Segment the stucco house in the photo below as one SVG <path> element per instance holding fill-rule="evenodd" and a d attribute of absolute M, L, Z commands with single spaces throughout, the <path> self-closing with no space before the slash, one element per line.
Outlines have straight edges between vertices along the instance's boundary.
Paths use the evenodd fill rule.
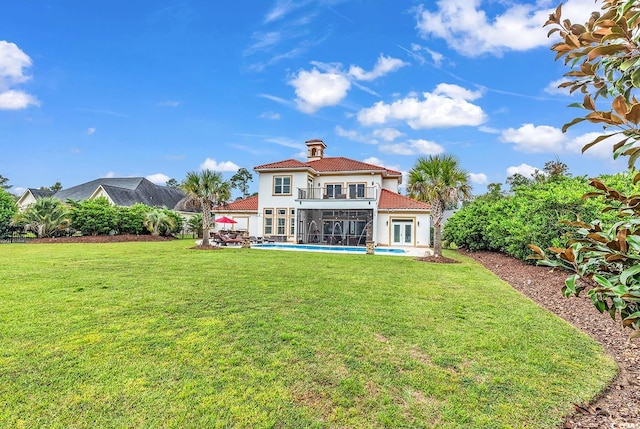
<path fill-rule="evenodd" d="M 308 152 L 306 162 L 291 159 L 255 166 L 254 170 L 258 175 L 258 195 L 213 208 L 214 217 L 226 216 L 236 221 L 232 229 L 246 231 L 249 235 L 269 237 L 282 241 L 297 243 L 316 243 L 364 246 L 367 241 L 373 241 L 377 245 L 428 247 L 431 223 L 429 205 L 399 194 L 398 190 L 402 180 L 402 173 L 390 169 L 342 157 L 325 157 L 326 144 L 321 140 L 310 140 L 306 142 Z M 216 225 L 216 228 L 227 228 L 229 225 Z"/>
<path fill-rule="evenodd" d="M 19 210 L 23 210 L 39 197 L 52 196 L 62 201 L 72 200 L 79 201 L 104 197 L 112 204 L 120 206 L 131 206 L 140 203 L 155 207 L 164 207 L 172 209 L 186 196 L 183 190 L 157 185 L 142 177 L 132 177 L 130 178 L 101 178 L 56 192 L 46 191 L 30 188 L 26 190 L 17 202 Z"/>

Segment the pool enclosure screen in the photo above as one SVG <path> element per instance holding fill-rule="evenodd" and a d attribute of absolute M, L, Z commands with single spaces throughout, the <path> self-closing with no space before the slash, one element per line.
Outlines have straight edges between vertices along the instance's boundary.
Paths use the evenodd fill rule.
<path fill-rule="evenodd" d="M 313 243 L 332 244 L 339 244 L 353 246 L 365 246 L 367 241 L 372 239 L 372 232 L 373 210 L 333 210 L 311 209 L 299 209 L 298 215 L 297 242 L 301 244 Z"/>

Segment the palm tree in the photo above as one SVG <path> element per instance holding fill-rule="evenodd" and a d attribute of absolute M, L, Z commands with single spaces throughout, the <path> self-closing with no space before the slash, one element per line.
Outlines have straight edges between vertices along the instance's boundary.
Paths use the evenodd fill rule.
<path fill-rule="evenodd" d="M 407 188 L 411 197 L 431 205 L 431 215 L 433 220 L 434 236 L 434 252 L 437 257 L 442 255 L 442 223 L 445 207 L 450 204 L 456 204 L 460 201 L 470 198 L 471 187 L 469 183 L 469 174 L 459 166 L 457 158 L 452 155 L 443 154 L 426 158 L 419 158 L 414 166 L 410 171 Z"/>
<path fill-rule="evenodd" d="M 161 232 L 170 232 L 174 228 L 175 224 L 175 219 L 170 216 L 164 211 L 160 209 L 153 209 L 145 214 L 144 224 L 153 236 L 157 236 L 161 235 Z"/>
<path fill-rule="evenodd" d="M 206 169 L 198 173 L 194 171 L 188 173 L 186 178 L 182 184 L 182 188 L 187 195 L 186 203 L 195 207 L 200 207 L 202 211 L 203 229 L 203 235 L 202 246 L 209 246 L 209 232 L 211 221 L 211 208 L 215 205 L 221 205 L 226 204 L 230 197 L 230 184 L 223 180 L 222 174 Z"/>
<path fill-rule="evenodd" d="M 33 231 L 40 238 L 54 235 L 59 232 L 69 228 L 71 221 L 68 208 L 59 200 L 53 197 L 46 197 L 42 198 L 37 198 L 33 204 L 29 205 L 25 211 L 14 215 L 13 224 L 25 224 L 25 229 Z"/>
<path fill-rule="evenodd" d="M 202 214 L 199 213 L 192 216 L 187 220 L 187 224 L 190 231 L 196 234 L 198 238 L 202 237 L 203 222 L 202 218 Z"/>

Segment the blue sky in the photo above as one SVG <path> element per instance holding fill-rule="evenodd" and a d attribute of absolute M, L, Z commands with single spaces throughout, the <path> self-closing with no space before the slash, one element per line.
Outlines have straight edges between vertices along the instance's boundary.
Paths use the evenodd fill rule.
<path fill-rule="evenodd" d="M 487 183 L 503 182 L 516 171 L 526 175 L 557 157 L 567 164 L 574 175 L 594 175 L 624 170 L 624 161 L 612 162 L 610 148 L 603 143 L 581 155 L 580 147 L 602 129 L 587 123 L 562 134 L 560 127 L 583 112 L 566 106 L 580 100 L 556 89 L 566 68 L 553 57 L 543 24 L 557 3 L 549 1 L 467 0 L 417 1 L 379 0 L 277 0 L 226 2 L 191 0 L 85 2 L 62 0 L 35 2 L 7 2 L 0 17 L 0 174 L 10 179 L 13 193 L 61 182 L 64 188 L 101 177 L 144 176 L 162 185 L 169 177 L 181 181 L 188 171 L 211 168 L 229 177 L 238 169 L 291 158 L 305 159 L 305 140 L 320 138 L 327 144 L 326 156 L 342 156 L 407 172 L 419 157 L 446 152 L 455 154 L 471 176 L 475 194 L 485 193 Z M 567 0 L 564 15 L 582 23 L 596 7 L 593 0 Z"/>

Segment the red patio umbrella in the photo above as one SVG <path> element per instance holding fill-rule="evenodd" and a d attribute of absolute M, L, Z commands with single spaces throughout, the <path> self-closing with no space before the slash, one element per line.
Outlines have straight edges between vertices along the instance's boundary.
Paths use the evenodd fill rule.
<path fill-rule="evenodd" d="M 234 220 L 225 216 L 222 217 L 214 220 L 215 223 L 219 223 L 231 225 L 231 224 L 235 224 L 238 223 Z"/>

